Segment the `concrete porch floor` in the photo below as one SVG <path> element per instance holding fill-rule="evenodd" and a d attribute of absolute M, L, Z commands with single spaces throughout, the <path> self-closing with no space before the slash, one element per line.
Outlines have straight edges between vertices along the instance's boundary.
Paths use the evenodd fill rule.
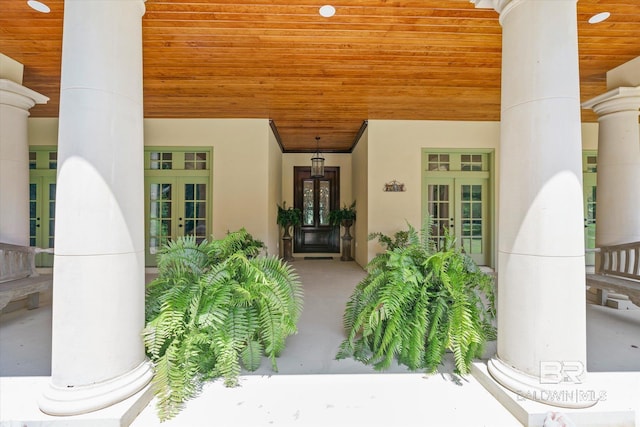
<path fill-rule="evenodd" d="M 219 381 L 206 384 L 201 392 L 177 417 L 161 424 L 168 427 L 227 426 L 475 426 L 509 427 L 522 425 L 481 383 L 482 379 L 471 376 L 460 378 L 452 373 L 452 364 L 448 360 L 435 376 L 409 372 L 399 365 L 381 374 L 353 360 L 335 361 L 335 352 L 343 339 L 342 318 L 344 306 L 354 287 L 364 276 L 364 271 L 354 263 L 334 260 L 298 260 L 294 263 L 305 289 L 305 307 L 299 323 L 299 333 L 289 338 L 286 349 L 278 360 L 279 373 L 273 373 L 266 359 L 258 371 L 242 375 L 239 388 L 225 389 Z M 39 309 L 28 311 L 24 309 L 0 315 L 0 426 L 44 426 L 61 419 L 44 415 L 37 409 L 37 400 L 49 380 L 51 344 L 51 305 L 45 302 Z M 624 377 L 617 390 L 609 392 L 610 400 L 625 395 L 620 405 L 628 407 L 629 398 L 636 413 L 636 424 L 640 425 L 637 414 L 640 408 L 640 310 L 619 311 L 604 307 L 587 305 L 588 371 L 600 377 Z M 131 423 L 132 427 L 160 426 L 153 400 Z M 85 416 L 68 419 L 60 425 L 96 426 L 101 424 Z M 564 411 L 549 406 L 548 411 Z"/>

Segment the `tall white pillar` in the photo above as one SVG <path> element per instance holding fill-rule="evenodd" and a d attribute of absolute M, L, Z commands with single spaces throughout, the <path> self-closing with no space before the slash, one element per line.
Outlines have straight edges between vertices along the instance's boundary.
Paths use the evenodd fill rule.
<path fill-rule="evenodd" d="M 476 6 L 491 6 L 499 12 L 503 30 L 500 164 L 499 249 L 498 259 L 497 354 L 488 364 L 489 373 L 502 385 L 529 398 L 559 406 L 588 406 L 594 402 L 550 402 L 545 391 L 554 382 L 563 383 L 568 379 L 572 384 L 554 384 L 574 387 L 586 368 L 585 282 L 582 200 L 581 133 L 579 87 L 576 0 L 476 0 Z"/>
<path fill-rule="evenodd" d="M 41 411 L 54 415 L 74 415 L 107 407 L 137 393 L 151 380 L 151 365 L 146 361 L 141 335 L 144 322 L 143 114 L 142 81 L 142 37 L 141 20 L 144 13 L 144 0 L 65 0 L 59 130 L 53 299 L 52 374 L 50 385 L 40 402 Z"/>
<path fill-rule="evenodd" d="M 25 246 L 29 246 L 29 170 L 27 120 L 29 115 L 29 110 L 37 104 L 44 104 L 50 99 L 44 96 L 8 79 L 0 79 L 0 242 Z"/>
<path fill-rule="evenodd" d="M 638 120 L 640 113 L 640 86 L 617 88 L 584 103 L 583 107 L 593 109 L 598 115 L 599 128 L 598 149 L 596 238 L 596 247 L 640 241 L 640 127 Z"/>

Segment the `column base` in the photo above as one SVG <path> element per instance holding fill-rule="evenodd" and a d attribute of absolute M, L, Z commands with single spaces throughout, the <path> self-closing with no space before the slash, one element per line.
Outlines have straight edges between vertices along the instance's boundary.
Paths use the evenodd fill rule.
<path fill-rule="evenodd" d="M 44 392 L 42 397 L 38 402 L 40 410 L 48 415 L 65 416 L 84 414 L 111 406 L 126 399 L 140 391 L 150 382 L 153 375 L 152 364 L 148 361 L 144 361 L 134 369 L 121 376 L 105 382 L 84 386 L 62 388 L 50 383 L 48 388 Z"/>
<path fill-rule="evenodd" d="M 523 425 L 529 427 L 541 427 L 548 418 L 550 413 L 560 413 L 573 422 L 576 426 L 585 427 L 620 426 L 631 427 L 636 426 L 637 394 L 629 391 L 638 389 L 638 383 L 640 376 L 630 372 L 605 372 L 589 373 L 585 384 L 579 385 L 582 395 L 576 389 L 570 390 L 565 388 L 564 393 L 557 391 L 555 397 L 559 399 L 571 400 L 585 398 L 593 402 L 593 397 L 601 398 L 596 405 L 584 408 L 568 408 L 558 409 L 557 405 L 552 406 L 538 401 L 529 400 L 521 390 L 515 392 L 507 388 L 494 377 L 489 371 L 488 362 L 482 361 L 477 361 L 472 364 L 471 372 L 474 378 L 510 412 Z M 492 360 L 493 369 L 499 364 L 505 365 L 500 361 Z"/>
<path fill-rule="evenodd" d="M 521 372 L 507 365 L 499 359 L 494 357 L 487 362 L 488 371 L 495 381 L 515 393 L 522 398 L 557 407 L 578 409 L 591 407 L 598 403 L 599 399 L 599 395 L 594 395 L 591 390 L 584 388 L 579 384 L 573 383 L 545 384 L 541 383 L 540 379 Z"/>

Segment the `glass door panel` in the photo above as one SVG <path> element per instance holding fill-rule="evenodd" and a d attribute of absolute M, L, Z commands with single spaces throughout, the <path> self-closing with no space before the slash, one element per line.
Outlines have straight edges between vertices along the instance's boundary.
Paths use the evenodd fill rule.
<path fill-rule="evenodd" d="M 478 180 L 456 179 L 456 201 L 459 211 L 456 211 L 456 221 L 455 234 L 459 244 L 464 252 L 473 258 L 475 262 L 481 265 L 486 265 L 487 229 L 487 185 L 486 180 Z"/>
<path fill-rule="evenodd" d="M 30 234 L 30 240 L 29 245 L 33 247 L 38 245 L 39 237 L 39 231 L 41 217 L 38 193 L 42 193 L 40 180 L 34 180 L 32 177 L 29 188 L 29 206 L 30 218 L 29 222 Z"/>
<path fill-rule="evenodd" d="M 427 186 L 427 210 L 431 217 L 432 221 L 431 237 L 436 243 L 438 248 L 444 241 L 445 235 L 453 225 L 454 218 L 453 217 L 452 201 L 453 189 L 453 180 L 449 179 L 432 179 Z"/>
<path fill-rule="evenodd" d="M 194 235 L 198 244 L 207 238 L 207 182 L 198 183 L 192 182 L 194 178 L 180 178 L 182 191 L 184 196 L 180 198 L 183 200 L 184 208 L 183 217 L 178 217 L 179 222 L 178 227 L 180 228 L 184 227 L 183 235 Z"/>
<path fill-rule="evenodd" d="M 319 180 L 319 209 L 318 213 L 319 217 L 319 223 L 321 226 L 325 226 L 329 225 L 330 199 L 331 192 L 330 189 L 330 182 L 326 180 Z"/>
<path fill-rule="evenodd" d="M 147 199 L 149 204 L 147 251 L 147 255 L 152 256 L 155 260 L 155 256 L 166 243 L 175 236 L 175 231 L 173 228 L 173 205 L 175 197 L 174 190 L 174 185 L 171 180 L 161 179 L 156 180 L 149 180 L 154 182 L 150 182 L 147 187 L 149 193 Z"/>
<path fill-rule="evenodd" d="M 47 244 L 46 248 L 54 248 L 55 215 L 55 205 L 56 183 L 50 180 L 46 183 L 47 193 L 48 221 L 47 225 L 44 230 L 43 230 L 46 236 Z M 52 255 L 47 254 L 47 256 L 52 257 Z"/>
<path fill-rule="evenodd" d="M 596 225 L 596 205 L 597 201 L 596 196 L 596 173 L 583 173 L 583 180 L 584 204 L 585 247 L 586 251 L 585 258 L 585 264 L 588 266 L 595 266 L 595 253 L 589 250 L 595 249 Z"/>
<path fill-rule="evenodd" d="M 30 216 L 29 220 L 30 236 L 29 245 L 45 249 L 54 247 L 55 215 L 55 195 L 56 193 L 55 172 L 39 176 L 33 176 L 30 178 L 29 193 L 29 206 Z M 41 253 L 36 256 L 35 262 L 37 267 L 53 267 L 53 254 L 45 253 Z"/>
<path fill-rule="evenodd" d="M 307 226 L 311 226 L 315 225 L 314 220 L 315 205 L 314 180 L 303 180 L 303 199 L 302 203 L 303 205 L 302 209 L 303 215 L 303 225 Z"/>

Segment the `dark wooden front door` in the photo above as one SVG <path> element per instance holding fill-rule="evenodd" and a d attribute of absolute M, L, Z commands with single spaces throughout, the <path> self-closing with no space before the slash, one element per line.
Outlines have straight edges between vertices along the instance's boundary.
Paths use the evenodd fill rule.
<path fill-rule="evenodd" d="M 294 228 L 294 251 L 301 253 L 339 253 L 339 226 L 333 226 L 329 224 L 329 211 L 339 208 L 339 167 L 325 167 L 323 178 L 311 178 L 311 167 L 294 167 L 294 206 L 302 211 L 303 219 L 302 224 Z"/>

